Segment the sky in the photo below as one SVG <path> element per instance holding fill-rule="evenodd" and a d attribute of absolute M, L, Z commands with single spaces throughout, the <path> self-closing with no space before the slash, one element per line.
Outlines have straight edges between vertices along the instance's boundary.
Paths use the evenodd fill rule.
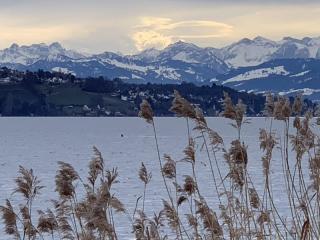
<path fill-rule="evenodd" d="M 46 43 L 59 42 L 67 48 L 90 53 L 98 53 L 106 51 L 121 52 L 125 54 L 132 54 L 153 47 L 160 49 L 179 40 L 194 43 L 202 47 L 221 47 L 246 37 L 251 38 L 261 36 L 275 40 L 279 40 L 286 36 L 299 38 L 320 36 L 320 0 L 197 0 L 76 0 L 0 0 L 0 48 L 9 47 L 13 42 L 22 45 L 28 45 L 34 43 Z"/>

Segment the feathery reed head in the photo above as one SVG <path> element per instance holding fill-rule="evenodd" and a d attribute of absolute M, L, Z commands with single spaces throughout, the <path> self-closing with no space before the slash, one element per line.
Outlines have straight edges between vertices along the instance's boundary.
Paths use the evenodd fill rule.
<path fill-rule="evenodd" d="M 152 176 L 151 173 L 148 173 L 147 169 L 142 161 L 141 166 L 141 167 L 139 171 L 139 177 L 142 182 L 144 182 L 144 184 L 148 184 L 150 181 Z"/>
<path fill-rule="evenodd" d="M 260 200 L 258 194 L 254 188 L 250 188 L 248 189 L 249 191 L 249 197 L 250 203 L 253 208 L 258 209 L 260 206 Z"/>
<path fill-rule="evenodd" d="M 188 195 L 192 195 L 195 192 L 197 187 L 195 182 L 193 178 L 190 176 L 185 176 L 183 188 L 185 193 L 186 192 Z"/>
<path fill-rule="evenodd" d="M 242 145 L 239 140 L 235 140 L 231 142 L 231 147 L 229 151 L 231 158 L 232 162 L 235 164 L 242 164 L 247 165 L 248 159 L 247 151 L 247 147 L 246 147 L 243 142 Z"/>
<path fill-rule="evenodd" d="M 265 223 L 270 223 L 270 217 L 268 212 L 261 212 L 257 220 L 257 222 L 261 225 Z"/>
<path fill-rule="evenodd" d="M 263 172 L 265 176 L 268 176 L 270 171 L 270 163 L 272 156 L 272 152 L 274 148 L 277 143 L 275 139 L 275 134 L 270 132 L 271 133 L 268 132 L 264 129 L 260 129 L 259 139 L 260 141 L 260 149 L 261 149 L 267 153 L 262 157 Z"/>
<path fill-rule="evenodd" d="M 223 230 L 219 223 L 218 219 L 215 212 L 214 213 L 212 209 L 210 209 L 204 199 L 200 199 L 200 201 L 196 200 L 195 201 L 197 210 L 196 213 L 199 214 L 204 226 L 205 230 L 210 234 L 213 239 L 214 235 L 218 240 L 223 234 Z"/>
<path fill-rule="evenodd" d="M 63 162 L 59 161 L 61 162 L 58 162 L 59 168 L 56 175 L 55 180 L 56 186 L 56 190 L 62 198 L 71 198 L 74 194 L 75 189 L 73 185 L 73 182 L 79 179 L 78 173 L 75 170 L 70 164 Z"/>
<path fill-rule="evenodd" d="M 273 115 L 276 120 L 286 120 L 290 117 L 291 113 L 291 108 L 290 104 L 289 99 L 285 98 L 281 96 L 280 95 L 275 103 L 274 111 Z"/>
<path fill-rule="evenodd" d="M 133 232 L 135 235 L 136 239 L 147 239 L 146 235 L 145 234 L 145 223 L 147 219 L 147 218 L 144 212 L 139 210 L 137 212 L 138 217 L 136 217 L 132 226 L 133 228 Z"/>
<path fill-rule="evenodd" d="M 101 153 L 94 145 L 93 149 L 94 153 L 94 156 L 89 163 L 89 168 L 88 179 L 92 186 L 93 185 L 94 187 L 95 182 L 100 174 L 103 172 L 104 168 L 104 161 Z"/>
<path fill-rule="evenodd" d="M 28 201 L 32 200 L 35 196 L 39 194 L 41 189 L 44 187 L 40 186 L 40 182 L 34 174 L 32 169 L 28 170 L 21 166 L 19 166 L 19 172 L 20 176 L 18 176 L 15 180 L 17 186 L 14 192 L 21 193 L 27 201 Z"/>
<path fill-rule="evenodd" d="M 199 226 L 198 221 L 197 219 L 194 215 L 190 214 L 185 215 L 187 216 L 187 218 L 189 225 L 190 226 L 195 229 L 197 230 L 198 224 Z M 199 238 L 199 236 L 195 236 L 198 237 L 195 239 Z"/>
<path fill-rule="evenodd" d="M 119 173 L 118 175 L 118 171 L 117 168 L 113 168 L 112 170 L 107 170 L 106 172 L 107 184 L 109 189 L 110 189 L 112 185 L 118 183 L 119 181 L 117 180 Z"/>
<path fill-rule="evenodd" d="M 222 116 L 226 118 L 228 118 L 234 120 L 236 119 L 236 113 L 235 108 L 229 95 L 227 92 L 224 92 L 223 109 Z"/>
<path fill-rule="evenodd" d="M 179 223 L 179 217 L 174 207 L 173 207 L 165 200 L 163 200 L 163 206 L 164 204 L 163 213 L 165 217 L 168 222 L 168 223 L 172 230 L 176 231 L 178 229 Z"/>
<path fill-rule="evenodd" d="M 114 210 L 115 209 L 116 212 L 125 212 L 125 209 L 126 211 L 124 204 L 116 197 L 114 196 L 113 195 L 109 201 L 110 208 L 111 206 Z"/>
<path fill-rule="evenodd" d="M 196 115 L 195 123 L 196 121 L 196 127 L 193 129 L 197 130 L 202 131 L 207 129 L 208 128 L 207 123 L 202 110 L 201 108 L 197 106 L 195 109 Z"/>
<path fill-rule="evenodd" d="M 235 105 L 233 104 L 231 99 L 228 93 L 224 92 L 224 98 L 223 105 L 224 111 L 222 112 L 222 116 L 224 117 L 235 121 L 237 125 L 236 126 L 237 128 L 241 127 L 242 123 L 246 110 L 246 105 L 244 104 L 243 103 L 241 99 L 239 99 L 237 104 Z"/>
<path fill-rule="evenodd" d="M 214 147 L 218 147 L 219 145 L 223 145 L 224 141 L 223 143 L 223 138 L 215 131 L 210 128 L 206 129 L 208 130 L 208 135 L 210 140 L 210 144 L 214 146 Z"/>
<path fill-rule="evenodd" d="M 273 115 L 275 106 L 274 99 L 271 93 L 268 93 L 266 96 L 265 106 L 264 111 L 264 115 L 268 117 L 272 117 Z"/>
<path fill-rule="evenodd" d="M 48 209 L 46 213 L 41 211 L 38 211 L 39 216 L 37 229 L 38 229 L 39 232 L 44 233 L 52 233 L 56 230 L 58 229 L 58 223 L 55 216 L 52 211 Z"/>
<path fill-rule="evenodd" d="M 147 100 L 143 100 L 141 104 L 140 105 L 139 117 L 140 117 L 146 120 L 147 123 L 153 123 L 153 115 L 154 117 L 153 111 L 151 107 L 151 106 Z"/>
<path fill-rule="evenodd" d="M 20 239 L 20 236 L 17 225 L 17 216 L 14 211 L 10 201 L 7 198 L 6 202 L 6 205 L 4 206 L 0 206 L 0 210 L 2 213 L 2 217 L 5 227 L 5 233 L 9 235 L 13 235 L 15 238 Z"/>
<path fill-rule="evenodd" d="M 164 157 L 165 162 L 162 168 L 162 172 L 164 176 L 170 179 L 176 177 L 176 164 L 175 162 L 169 155 L 165 154 Z"/>
<path fill-rule="evenodd" d="M 183 160 L 184 160 L 193 164 L 195 163 L 195 141 L 191 138 L 190 137 L 189 142 L 188 146 L 184 149 L 184 154 L 185 156 Z"/>
<path fill-rule="evenodd" d="M 274 133 L 269 133 L 264 129 L 260 129 L 259 137 L 260 143 L 260 149 L 262 149 L 264 151 L 269 151 L 273 149 L 276 143 L 276 142 L 275 138 Z"/>
<path fill-rule="evenodd" d="M 238 127 L 240 127 L 242 124 L 243 118 L 245 117 L 246 109 L 247 106 L 245 105 L 241 99 L 239 99 L 238 102 L 235 107 L 236 113 L 236 122 Z"/>
<path fill-rule="evenodd" d="M 174 113 L 179 117 L 185 117 L 193 119 L 197 118 L 196 117 L 196 113 L 194 108 L 191 103 L 186 100 L 186 99 L 182 97 L 178 91 L 174 90 L 174 98 L 172 102 L 172 107 L 171 105 L 170 111 Z"/>
<path fill-rule="evenodd" d="M 292 112 L 297 115 L 299 116 L 299 114 L 300 116 L 302 111 L 303 105 L 302 95 L 300 94 L 296 96 L 293 103 L 292 108 Z"/>
<path fill-rule="evenodd" d="M 301 121 L 299 117 L 297 116 L 296 116 L 293 123 L 294 128 L 299 129 L 301 129 Z"/>

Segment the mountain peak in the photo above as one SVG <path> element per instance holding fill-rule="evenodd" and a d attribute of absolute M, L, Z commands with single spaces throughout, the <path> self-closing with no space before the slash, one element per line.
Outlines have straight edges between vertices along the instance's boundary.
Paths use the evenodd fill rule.
<path fill-rule="evenodd" d="M 152 48 L 148 48 L 140 52 L 139 54 L 147 53 L 152 52 L 159 52 L 161 51 L 153 47 Z"/>
<path fill-rule="evenodd" d="M 291 37 L 283 37 L 283 41 L 292 42 L 300 42 L 301 40 Z"/>
<path fill-rule="evenodd" d="M 251 39 L 247 38 L 244 38 L 242 39 L 236 43 L 234 44 L 251 44 L 253 41 Z"/>
<path fill-rule="evenodd" d="M 179 40 L 173 44 L 180 45 L 189 44 L 184 41 L 180 40 Z"/>
<path fill-rule="evenodd" d="M 54 42 L 50 44 L 49 47 L 50 48 L 60 49 L 64 49 L 60 43 L 58 42 Z"/>
<path fill-rule="evenodd" d="M 311 41 L 313 39 L 310 37 L 304 37 L 302 40 L 302 41 L 307 42 Z"/>
<path fill-rule="evenodd" d="M 272 42 L 272 40 L 265 38 L 261 36 L 258 36 L 254 38 L 253 41 L 256 42 L 264 42 L 262 43 L 268 42 Z"/>
<path fill-rule="evenodd" d="M 179 48 L 194 48 L 198 49 L 199 47 L 192 43 L 185 42 L 185 41 L 180 40 L 176 42 L 169 45 L 164 49 L 167 50 L 165 49 Z"/>
<path fill-rule="evenodd" d="M 19 45 L 15 43 L 14 43 L 8 48 L 15 50 L 19 48 Z"/>
<path fill-rule="evenodd" d="M 141 59 L 148 60 L 154 60 L 161 52 L 160 50 L 153 48 L 150 48 L 146 49 L 140 52 L 139 54 L 135 55 L 136 56 Z"/>

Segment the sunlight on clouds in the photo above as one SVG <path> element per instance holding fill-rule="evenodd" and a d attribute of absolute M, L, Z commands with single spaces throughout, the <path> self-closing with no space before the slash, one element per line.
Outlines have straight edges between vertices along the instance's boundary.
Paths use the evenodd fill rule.
<path fill-rule="evenodd" d="M 217 38 L 229 36 L 233 31 L 233 27 L 227 24 L 214 21 L 204 20 L 195 20 L 179 21 L 175 21 L 169 18 L 143 17 L 140 24 L 135 27 L 135 31 L 131 37 L 135 44 L 136 48 L 140 51 L 147 48 L 153 47 L 162 49 L 171 43 L 175 41 L 189 39 L 196 39 Z"/>
<path fill-rule="evenodd" d="M 152 48 L 152 47 L 161 49 L 172 43 L 172 38 L 169 36 L 165 36 L 155 31 L 149 30 L 147 31 L 140 31 L 133 34 L 132 38 L 138 51 L 141 51 L 147 48 Z"/>
<path fill-rule="evenodd" d="M 59 0 L 55 1 L 25 0 L 13 1 L 6 0 L 8 4 L 3 4 L 1 0 L 0 13 L 0 49 L 10 46 L 14 42 L 21 44 L 29 44 L 43 42 L 47 43 L 58 41 L 68 48 L 83 49 L 92 53 L 97 53 L 105 51 L 120 51 L 126 54 L 133 53 L 150 47 L 163 48 L 169 44 L 181 40 L 193 43 L 202 47 L 223 47 L 245 37 L 253 38 L 259 35 L 275 40 L 279 40 L 286 36 L 290 36 L 298 38 L 319 36 L 320 8 L 319 0 L 284 0 L 279 1 L 273 0 L 269 3 L 256 0 L 237 1 L 233 0 L 208 0 L 193 1 L 172 0 L 152 1 L 140 0 L 136 1 L 128 0 L 118 1 L 88 0 L 79 0 L 76 5 L 73 1 Z M 308 5 L 307 2 L 314 2 Z"/>
<path fill-rule="evenodd" d="M 135 27 L 138 28 L 151 28 L 159 30 L 164 28 L 171 24 L 172 23 L 172 19 L 168 18 L 149 17 L 148 17 L 141 17 L 140 20 L 141 24 Z"/>

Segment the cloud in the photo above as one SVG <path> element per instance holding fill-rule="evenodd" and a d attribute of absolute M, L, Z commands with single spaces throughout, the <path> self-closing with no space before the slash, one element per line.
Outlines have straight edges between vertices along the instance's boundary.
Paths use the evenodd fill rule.
<path fill-rule="evenodd" d="M 179 40 L 183 40 L 194 43 L 202 47 L 221 47 L 245 37 L 253 38 L 258 35 L 277 40 L 285 36 L 291 36 L 301 38 L 305 36 L 319 36 L 320 8 L 319 0 L 234 0 L 134 0 L 113 1 L 99 0 L 57 0 L 53 1 L 33 0 L 0 0 L 0 49 L 8 46 L 15 42 L 19 44 L 59 41 L 68 48 L 85 50 L 92 53 L 98 53 L 104 51 L 120 51 L 126 54 L 135 53 L 139 50 L 151 47 L 164 48 L 169 44 Z"/>
<path fill-rule="evenodd" d="M 155 31 L 149 30 L 145 31 L 140 31 L 133 34 L 132 38 L 138 51 L 141 51 L 147 48 L 152 48 L 152 47 L 161 49 L 172 43 L 172 37 L 163 35 L 160 33 Z"/>
<path fill-rule="evenodd" d="M 170 18 L 142 17 L 139 25 L 134 28 L 135 30 L 131 37 L 135 44 L 136 48 L 140 51 L 144 49 L 152 47 L 159 48 L 163 48 L 175 41 L 179 40 L 194 39 L 192 40 L 201 39 L 219 38 L 229 36 L 233 31 L 233 26 L 224 23 L 208 20 L 195 20 L 175 21 Z"/>

